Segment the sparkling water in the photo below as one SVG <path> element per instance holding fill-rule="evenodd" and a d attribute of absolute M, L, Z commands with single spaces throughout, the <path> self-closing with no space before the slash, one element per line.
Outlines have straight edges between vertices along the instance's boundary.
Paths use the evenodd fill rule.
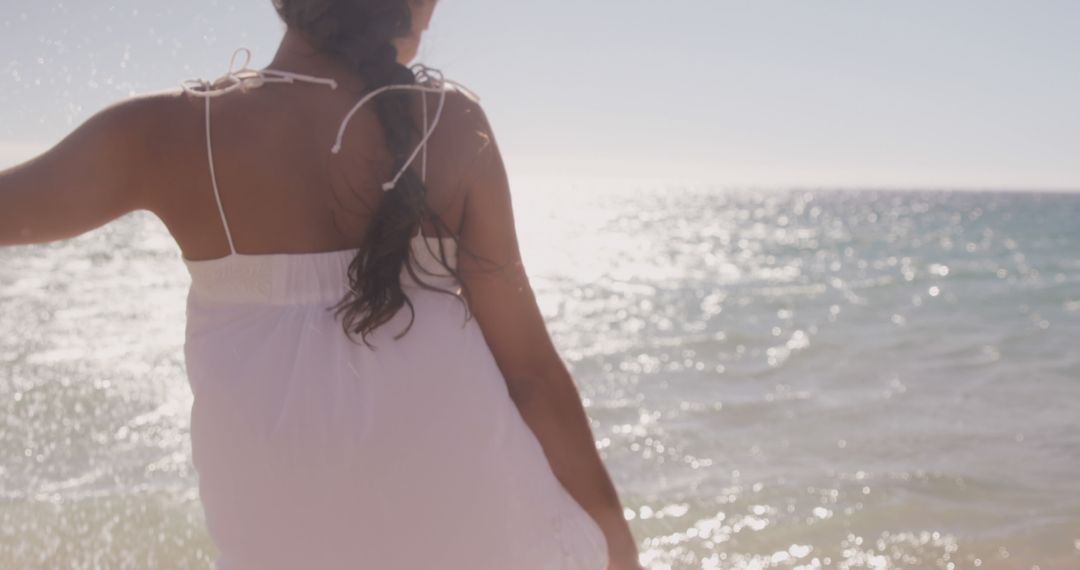
<path fill-rule="evenodd" d="M 696 187 L 596 188 L 583 184 L 567 188 L 537 188 L 514 195 L 523 256 L 552 336 L 580 387 L 602 455 L 618 487 L 647 568 L 1080 568 L 1080 194 L 714 189 Z M 182 361 L 184 298 L 189 281 L 174 243 L 155 216 L 140 211 L 74 240 L 0 249 L 0 568 L 208 568 L 215 553 L 205 534 L 188 439 L 190 396 Z"/>

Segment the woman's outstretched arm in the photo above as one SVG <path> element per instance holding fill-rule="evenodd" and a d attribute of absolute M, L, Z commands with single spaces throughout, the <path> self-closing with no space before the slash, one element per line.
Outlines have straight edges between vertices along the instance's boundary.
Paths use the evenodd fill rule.
<path fill-rule="evenodd" d="M 639 570 L 637 546 L 623 514 L 623 507 L 601 458 L 575 383 L 553 345 L 520 257 L 506 172 L 489 124 L 480 107 L 471 102 L 467 112 L 473 116 L 471 129 L 462 129 L 469 133 L 478 132 L 487 143 L 478 145 L 475 162 L 465 179 L 465 210 L 460 239 L 462 246 L 486 259 L 487 263 L 459 250 L 458 271 L 469 292 L 469 305 L 506 380 L 510 394 L 526 422 L 537 437 L 556 476 L 571 495 L 594 519 L 603 530 L 608 543 L 611 570 Z"/>
<path fill-rule="evenodd" d="M 96 113 L 49 150 L 30 160 L 0 172 L 0 246 L 41 243 L 74 237 L 91 230 L 134 210 L 147 208 L 145 187 L 154 169 L 153 150 L 158 147 L 153 127 L 160 120 L 156 111 L 159 101 L 156 97 L 143 96 L 116 103 Z"/>

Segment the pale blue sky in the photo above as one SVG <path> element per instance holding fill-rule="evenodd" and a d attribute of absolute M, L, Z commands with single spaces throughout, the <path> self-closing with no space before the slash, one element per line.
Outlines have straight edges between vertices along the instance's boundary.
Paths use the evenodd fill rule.
<path fill-rule="evenodd" d="M 478 92 L 493 124 L 514 183 L 524 185 L 551 180 L 684 181 L 728 185 L 1080 189 L 1080 3 L 1073 0 L 908 0 L 896 2 L 672 0 L 572 1 L 441 0 L 420 59 Z M 187 77 L 215 77 L 224 72 L 235 47 L 250 47 L 257 67 L 270 60 L 283 30 L 268 0 L 101 1 L 93 2 L 42 0 L 3 9 L 0 22 L 0 166 L 25 158 L 52 144 L 101 107 L 128 94 L 172 87 Z"/>

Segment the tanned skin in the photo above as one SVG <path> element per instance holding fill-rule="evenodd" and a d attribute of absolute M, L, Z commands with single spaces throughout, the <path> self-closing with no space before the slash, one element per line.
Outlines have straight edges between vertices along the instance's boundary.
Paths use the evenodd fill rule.
<path fill-rule="evenodd" d="M 427 183 L 430 206 L 458 233 L 462 248 L 489 262 L 460 254 L 457 267 L 470 294 L 468 302 L 523 418 L 536 435 L 558 480 L 601 527 L 609 544 L 609 570 L 639 570 L 637 545 L 624 517 L 621 502 L 599 454 L 579 392 L 551 340 L 521 258 L 506 170 L 488 119 L 476 101 L 458 91 L 450 91 L 442 119 L 428 146 Z M 357 150 L 346 159 L 326 161 L 340 120 L 365 88 L 358 75 L 310 46 L 300 35 L 288 29 L 269 68 L 336 78 L 344 89 L 297 83 L 284 90 L 271 86 L 233 93 L 212 100 L 214 153 L 223 201 L 239 253 L 338 251 L 359 246 L 382 191 L 378 184 L 359 184 L 371 191 L 356 191 L 358 181 L 388 179 L 389 165 L 374 110 L 365 107 L 351 122 L 344 146 Z M 0 246 L 42 243 L 73 238 L 136 210 L 150 211 L 163 221 L 187 259 L 204 261 L 230 253 L 211 188 L 204 125 L 204 100 L 175 89 L 131 97 L 100 110 L 49 150 L 22 164 L 0 171 Z M 400 39 L 399 60 L 410 61 L 435 8 L 433 0 L 416 6 L 413 36 Z M 415 95 L 419 114 L 421 96 L 429 96 L 428 109 L 435 109 L 437 94 Z M 343 178 L 353 183 L 350 192 L 342 189 Z"/>

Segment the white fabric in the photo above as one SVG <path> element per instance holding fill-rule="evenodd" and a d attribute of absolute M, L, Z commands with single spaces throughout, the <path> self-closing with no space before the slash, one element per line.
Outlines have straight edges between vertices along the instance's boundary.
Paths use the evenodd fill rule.
<path fill-rule="evenodd" d="M 194 400 L 191 412 L 192 452 L 208 530 L 218 550 L 216 570 L 424 570 L 607 570 L 607 543 L 600 529 L 555 477 L 538 441 L 509 397 L 505 382 L 475 319 L 465 320 L 465 309 L 456 297 L 420 288 L 403 270 L 401 280 L 416 312 L 410 330 L 397 341 L 412 316 L 407 305 L 370 337 L 374 349 L 348 339 L 329 307 L 345 295 L 347 269 L 357 250 L 296 254 L 242 254 L 234 252 L 213 260 L 184 260 L 191 276 L 184 352 Z M 454 242 L 417 234 L 412 241 L 419 273 L 431 285 L 456 291 L 458 284 L 437 261 L 441 245 L 451 266 L 457 262 Z"/>

